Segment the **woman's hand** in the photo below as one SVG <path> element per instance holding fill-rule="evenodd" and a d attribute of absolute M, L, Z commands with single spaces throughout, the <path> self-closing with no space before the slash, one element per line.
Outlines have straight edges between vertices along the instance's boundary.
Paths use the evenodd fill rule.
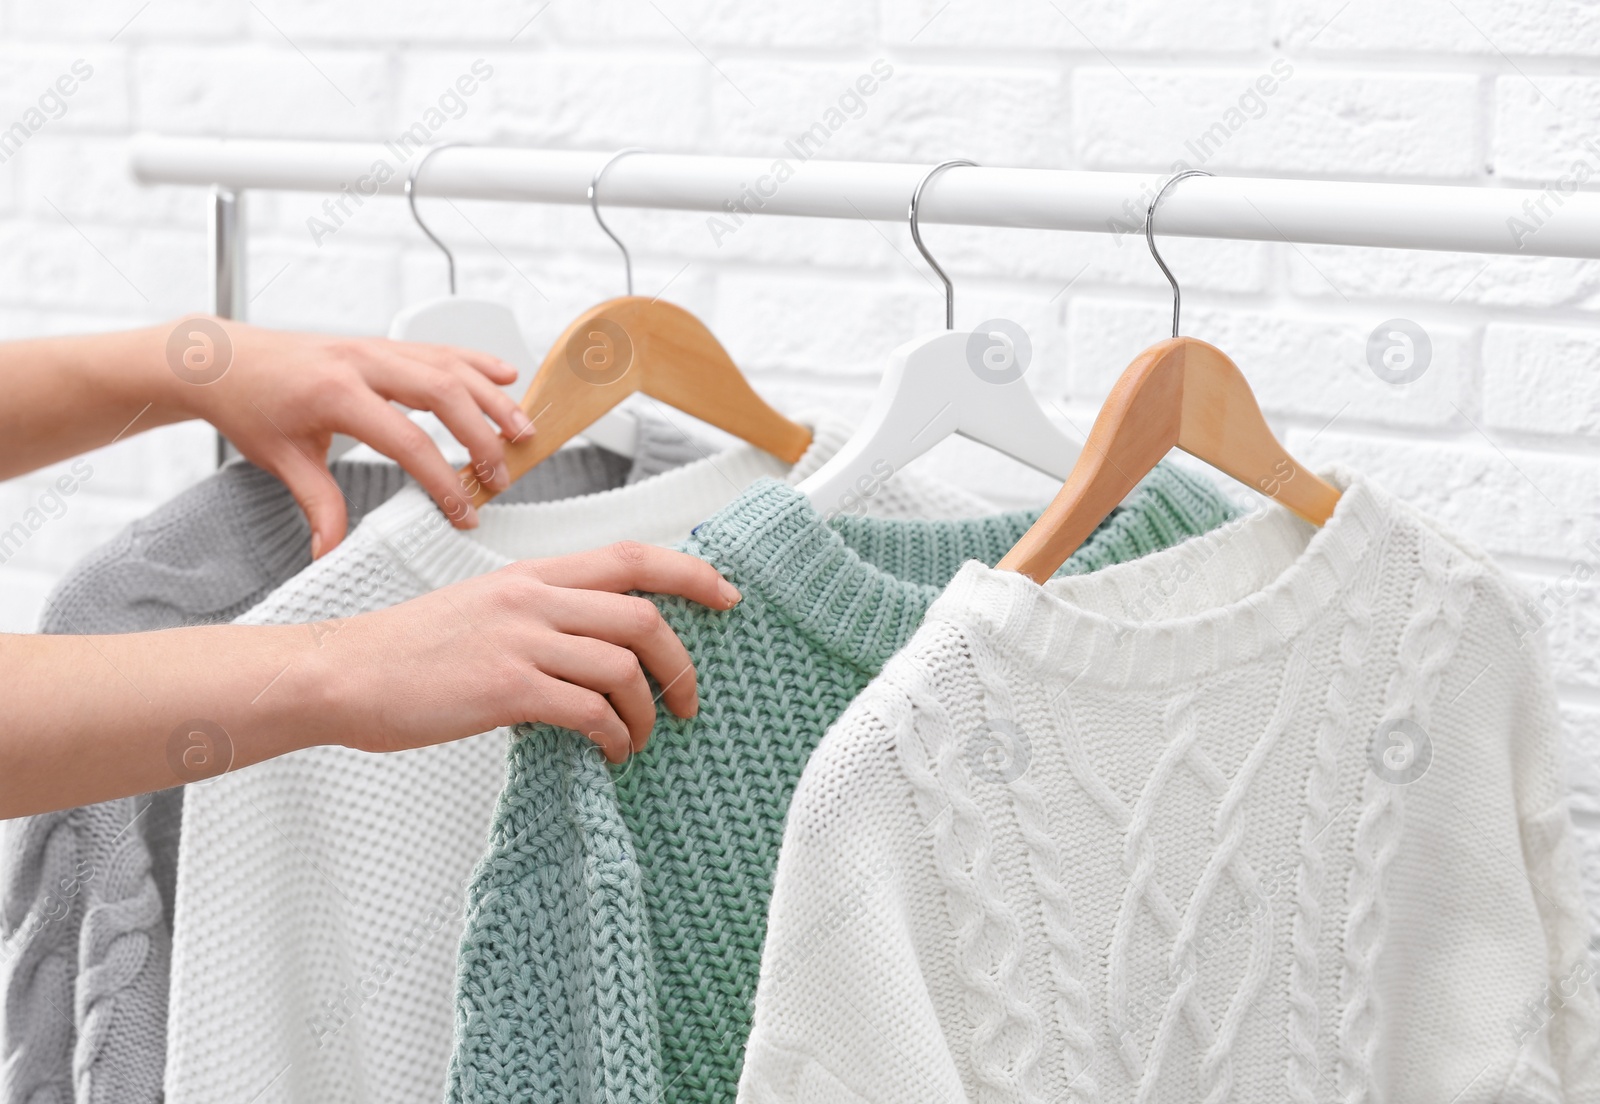
<path fill-rule="evenodd" d="M 459 476 L 427 434 L 388 401 L 434 413 L 469 452 L 478 481 L 498 491 L 508 484 L 503 443 L 530 435 L 533 424 L 500 386 L 516 380 L 516 369 L 487 354 L 440 345 L 282 332 L 226 320 L 199 317 L 174 324 L 170 356 L 177 363 L 178 399 L 188 414 L 211 422 L 250 460 L 284 481 L 311 522 L 313 558 L 335 547 L 345 535 L 347 520 L 344 498 L 327 469 L 326 457 L 334 432 L 346 433 L 396 461 L 415 478 L 459 528 L 475 527 L 477 516 Z"/>
<path fill-rule="evenodd" d="M 722 611 L 741 597 L 709 564 L 682 553 L 624 542 L 573 556 L 522 562 L 384 610 L 310 625 L 259 626 L 223 625 L 93 637 L 0 634 L 0 681 L 8 690 L 7 724 L 0 726 L 0 818 L 58 809 L 195 782 L 311 745 L 341 744 L 369 751 L 390 751 L 436 744 L 522 721 L 543 721 L 587 734 L 614 763 L 643 747 L 657 715 L 644 671 L 656 679 L 668 708 L 681 717 L 697 712 L 697 680 L 689 655 L 650 601 L 625 593 L 633 589 L 678 595 Z"/>
<path fill-rule="evenodd" d="M 348 523 L 344 499 L 327 469 L 327 454 L 334 432 L 347 433 L 395 460 L 418 481 L 459 528 L 477 524 L 469 492 L 477 482 L 498 490 L 506 484 L 504 444 L 533 433 L 533 426 L 514 401 L 497 387 L 515 380 L 515 369 L 486 354 L 447 346 L 274 331 L 201 314 L 134 331 L 0 343 L 7 393 L 0 407 L 0 480 L 155 427 L 198 417 L 211 422 L 249 459 L 281 478 L 311 521 L 313 556 L 326 553 L 342 540 Z M 470 476 L 456 473 L 427 435 L 389 402 L 435 413 L 472 455 Z"/>
<path fill-rule="evenodd" d="M 581 554 L 518 563 L 381 611 L 313 627 L 321 647 L 307 674 L 326 702 L 326 715 L 338 727 L 316 734 L 316 742 L 338 742 L 369 751 L 390 751 L 432 744 L 524 721 L 543 721 L 585 734 L 615 763 L 644 748 L 657 712 L 644 671 L 662 687 L 661 698 L 677 716 L 692 717 L 698 708 L 696 674 L 688 653 L 650 600 L 625 593 L 632 590 L 678 595 L 718 610 L 731 608 L 741 596 L 710 564 L 680 552 L 625 541 Z"/>

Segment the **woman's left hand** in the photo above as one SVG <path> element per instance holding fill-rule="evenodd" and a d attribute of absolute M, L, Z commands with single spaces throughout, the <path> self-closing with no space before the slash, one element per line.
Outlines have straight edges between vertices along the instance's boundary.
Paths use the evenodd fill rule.
<path fill-rule="evenodd" d="M 175 322 L 167 345 L 169 365 L 180 383 L 174 399 L 187 415 L 210 421 L 245 457 L 284 481 L 311 522 L 313 557 L 329 551 L 343 539 L 348 524 L 344 498 L 326 466 L 333 433 L 346 433 L 396 461 L 425 489 L 457 527 L 472 528 L 478 519 L 462 480 L 428 435 L 389 402 L 433 412 L 469 451 L 476 480 L 497 491 L 508 483 L 503 446 L 534 432 L 528 417 L 499 386 L 516 380 L 516 369 L 488 354 L 442 345 L 276 331 L 206 315 Z"/>

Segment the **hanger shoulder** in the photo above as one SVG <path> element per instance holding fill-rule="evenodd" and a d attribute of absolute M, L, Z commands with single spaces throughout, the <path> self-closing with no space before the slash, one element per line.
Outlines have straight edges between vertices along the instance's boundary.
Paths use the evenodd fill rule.
<path fill-rule="evenodd" d="M 1182 352 L 1166 341 L 1142 353 L 1119 377 L 1095 421 L 1084 448 L 1060 492 L 1023 537 L 999 563 L 1000 569 L 1016 571 L 1042 582 L 1052 576 L 1089 535 L 1178 442 L 1181 427 L 1184 381 Z"/>
<path fill-rule="evenodd" d="M 1036 523 L 998 565 L 1042 582 L 1051 576 L 1154 466 L 1175 446 L 1264 493 L 1312 524 L 1322 525 L 1332 513 L 1341 492 L 1297 463 L 1274 437 L 1242 372 L 1220 349 L 1193 338 L 1181 337 L 1159 342 L 1136 358 L 1119 378 L 1096 419 L 1085 449 L 1067 482 Z"/>
<path fill-rule="evenodd" d="M 605 316 L 617 322 L 627 334 L 642 374 L 637 389 L 793 464 L 811 444 L 811 431 L 781 414 L 757 393 L 718 340 L 696 316 L 681 307 L 658 299 L 636 296 L 615 300 Z"/>
<path fill-rule="evenodd" d="M 560 335 L 542 361 L 519 405 L 537 428 L 531 436 L 507 445 L 505 462 L 514 482 L 635 392 L 642 392 L 792 463 L 802 455 L 811 442 L 811 430 L 784 417 L 757 394 L 706 325 L 682 307 L 637 295 L 607 300 L 581 313 Z M 480 505 L 492 496 L 468 470 L 463 472 L 464 485 L 472 489 L 473 503 Z"/>
<path fill-rule="evenodd" d="M 1048 418 L 1024 378 L 996 379 L 970 357 L 970 332 L 941 331 L 902 345 L 893 352 L 861 425 L 840 452 L 799 487 L 824 515 L 840 510 L 847 501 L 911 462 L 954 433 L 979 442 L 1058 479 L 1066 479 L 1078 457 L 1081 445 Z"/>
<path fill-rule="evenodd" d="M 1305 520 L 1319 526 L 1327 522 L 1340 496 L 1339 490 L 1299 464 L 1278 441 L 1265 420 L 1253 392 L 1237 365 L 1223 351 L 1198 339 L 1184 338 L 1186 362 L 1181 433 L 1176 445 L 1277 502 Z"/>

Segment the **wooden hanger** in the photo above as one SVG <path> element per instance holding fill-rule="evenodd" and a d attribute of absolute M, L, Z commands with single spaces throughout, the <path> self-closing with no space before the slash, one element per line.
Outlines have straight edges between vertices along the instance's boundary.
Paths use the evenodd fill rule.
<path fill-rule="evenodd" d="M 600 216 L 596 189 L 605 170 L 618 158 L 640 150 L 626 149 L 613 156 L 596 173 L 587 192 L 596 220 L 623 252 L 629 294 L 594 306 L 572 321 L 544 358 L 519 405 L 537 427 L 534 435 L 507 444 L 505 461 L 513 482 L 634 393 L 646 394 L 792 463 L 810 446 L 812 431 L 782 415 L 759 396 L 709 329 L 689 311 L 670 303 L 632 294 L 631 257 Z M 494 497 L 468 466 L 460 472 L 476 506 Z"/>
<path fill-rule="evenodd" d="M 844 447 L 798 487 L 825 517 L 843 511 L 886 478 L 955 433 L 986 445 L 1058 479 L 1067 478 L 1082 446 L 1050 420 L 1022 375 L 1026 352 L 1016 350 L 1015 335 L 997 330 L 980 334 L 954 331 L 953 284 L 923 243 L 918 222 L 919 201 L 925 187 L 940 171 L 973 161 L 951 160 L 935 166 L 921 179 L 913 193 L 908 216 L 914 244 L 945 286 L 946 329 L 912 341 L 895 349 L 863 421 Z"/>
<path fill-rule="evenodd" d="M 417 181 L 430 158 L 441 150 L 469 145 L 461 142 L 433 145 L 416 161 L 405 180 L 405 194 L 412 217 L 423 234 L 441 250 L 447 262 L 449 295 L 402 307 L 391 323 L 388 335 L 393 340 L 450 345 L 486 352 L 516 368 L 520 376 L 530 371 L 534 362 L 533 353 L 516 318 L 506 303 L 458 295 L 453 252 L 422 218 L 416 204 Z M 620 455 L 634 456 L 638 423 L 624 412 L 614 412 L 584 430 L 585 439 Z M 412 416 L 436 442 L 455 441 L 435 415 L 412 412 Z"/>
<path fill-rule="evenodd" d="M 1096 419 L 1084 450 L 1062 489 L 1041 516 L 997 566 L 1024 574 L 1041 583 L 1050 578 L 1105 518 L 1174 446 L 1196 456 L 1318 526 L 1325 523 L 1340 498 L 1340 491 L 1302 466 L 1277 441 L 1240 369 L 1224 352 L 1199 339 L 1177 336 L 1181 298 L 1177 283 L 1154 245 L 1152 223 L 1157 202 L 1172 185 L 1188 176 L 1211 174 L 1193 170 L 1174 175 L 1158 193 L 1147 212 L 1146 235 L 1152 254 L 1174 289 L 1173 337 L 1143 351 L 1119 377 Z"/>

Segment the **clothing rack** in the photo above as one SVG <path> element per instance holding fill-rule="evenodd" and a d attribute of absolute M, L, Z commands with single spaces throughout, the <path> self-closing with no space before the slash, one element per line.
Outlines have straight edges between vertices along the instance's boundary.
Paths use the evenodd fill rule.
<path fill-rule="evenodd" d="M 1214 176 L 1189 178 L 1162 201 L 1162 234 L 1190 237 L 1600 259 L 1600 191 L 1580 191 L 1575 176 L 1563 177 L 1544 189 Z M 384 143 L 209 139 L 143 134 L 130 139 L 130 164 L 140 182 L 210 186 L 213 190 L 211 246 L 215 313 L 242 320 L 245 306 L 244 193 L 255 188 L 340 194 L 346 215 L 375 195 L 403 196 L 407 164 L 428 147 L 403 138 Z M 767 157 L 741 157 L 641 153 L 618 160 L 605 174 L 606 206 L 703 211 L 733 227 L 753 214 L 900 221 L 928 165 L 810 160 L 792 139 Z M 1147 205 L 1169 174 L 984 167 L 964 168 L 944 174 L 924 198 L 918 214 L 923 223 L 1138 234 Z M 614 153 L 479 146 L 442 147 L 429 162 L 422 190 L 427 196 L 585 205 L 591 179 Z"/>

